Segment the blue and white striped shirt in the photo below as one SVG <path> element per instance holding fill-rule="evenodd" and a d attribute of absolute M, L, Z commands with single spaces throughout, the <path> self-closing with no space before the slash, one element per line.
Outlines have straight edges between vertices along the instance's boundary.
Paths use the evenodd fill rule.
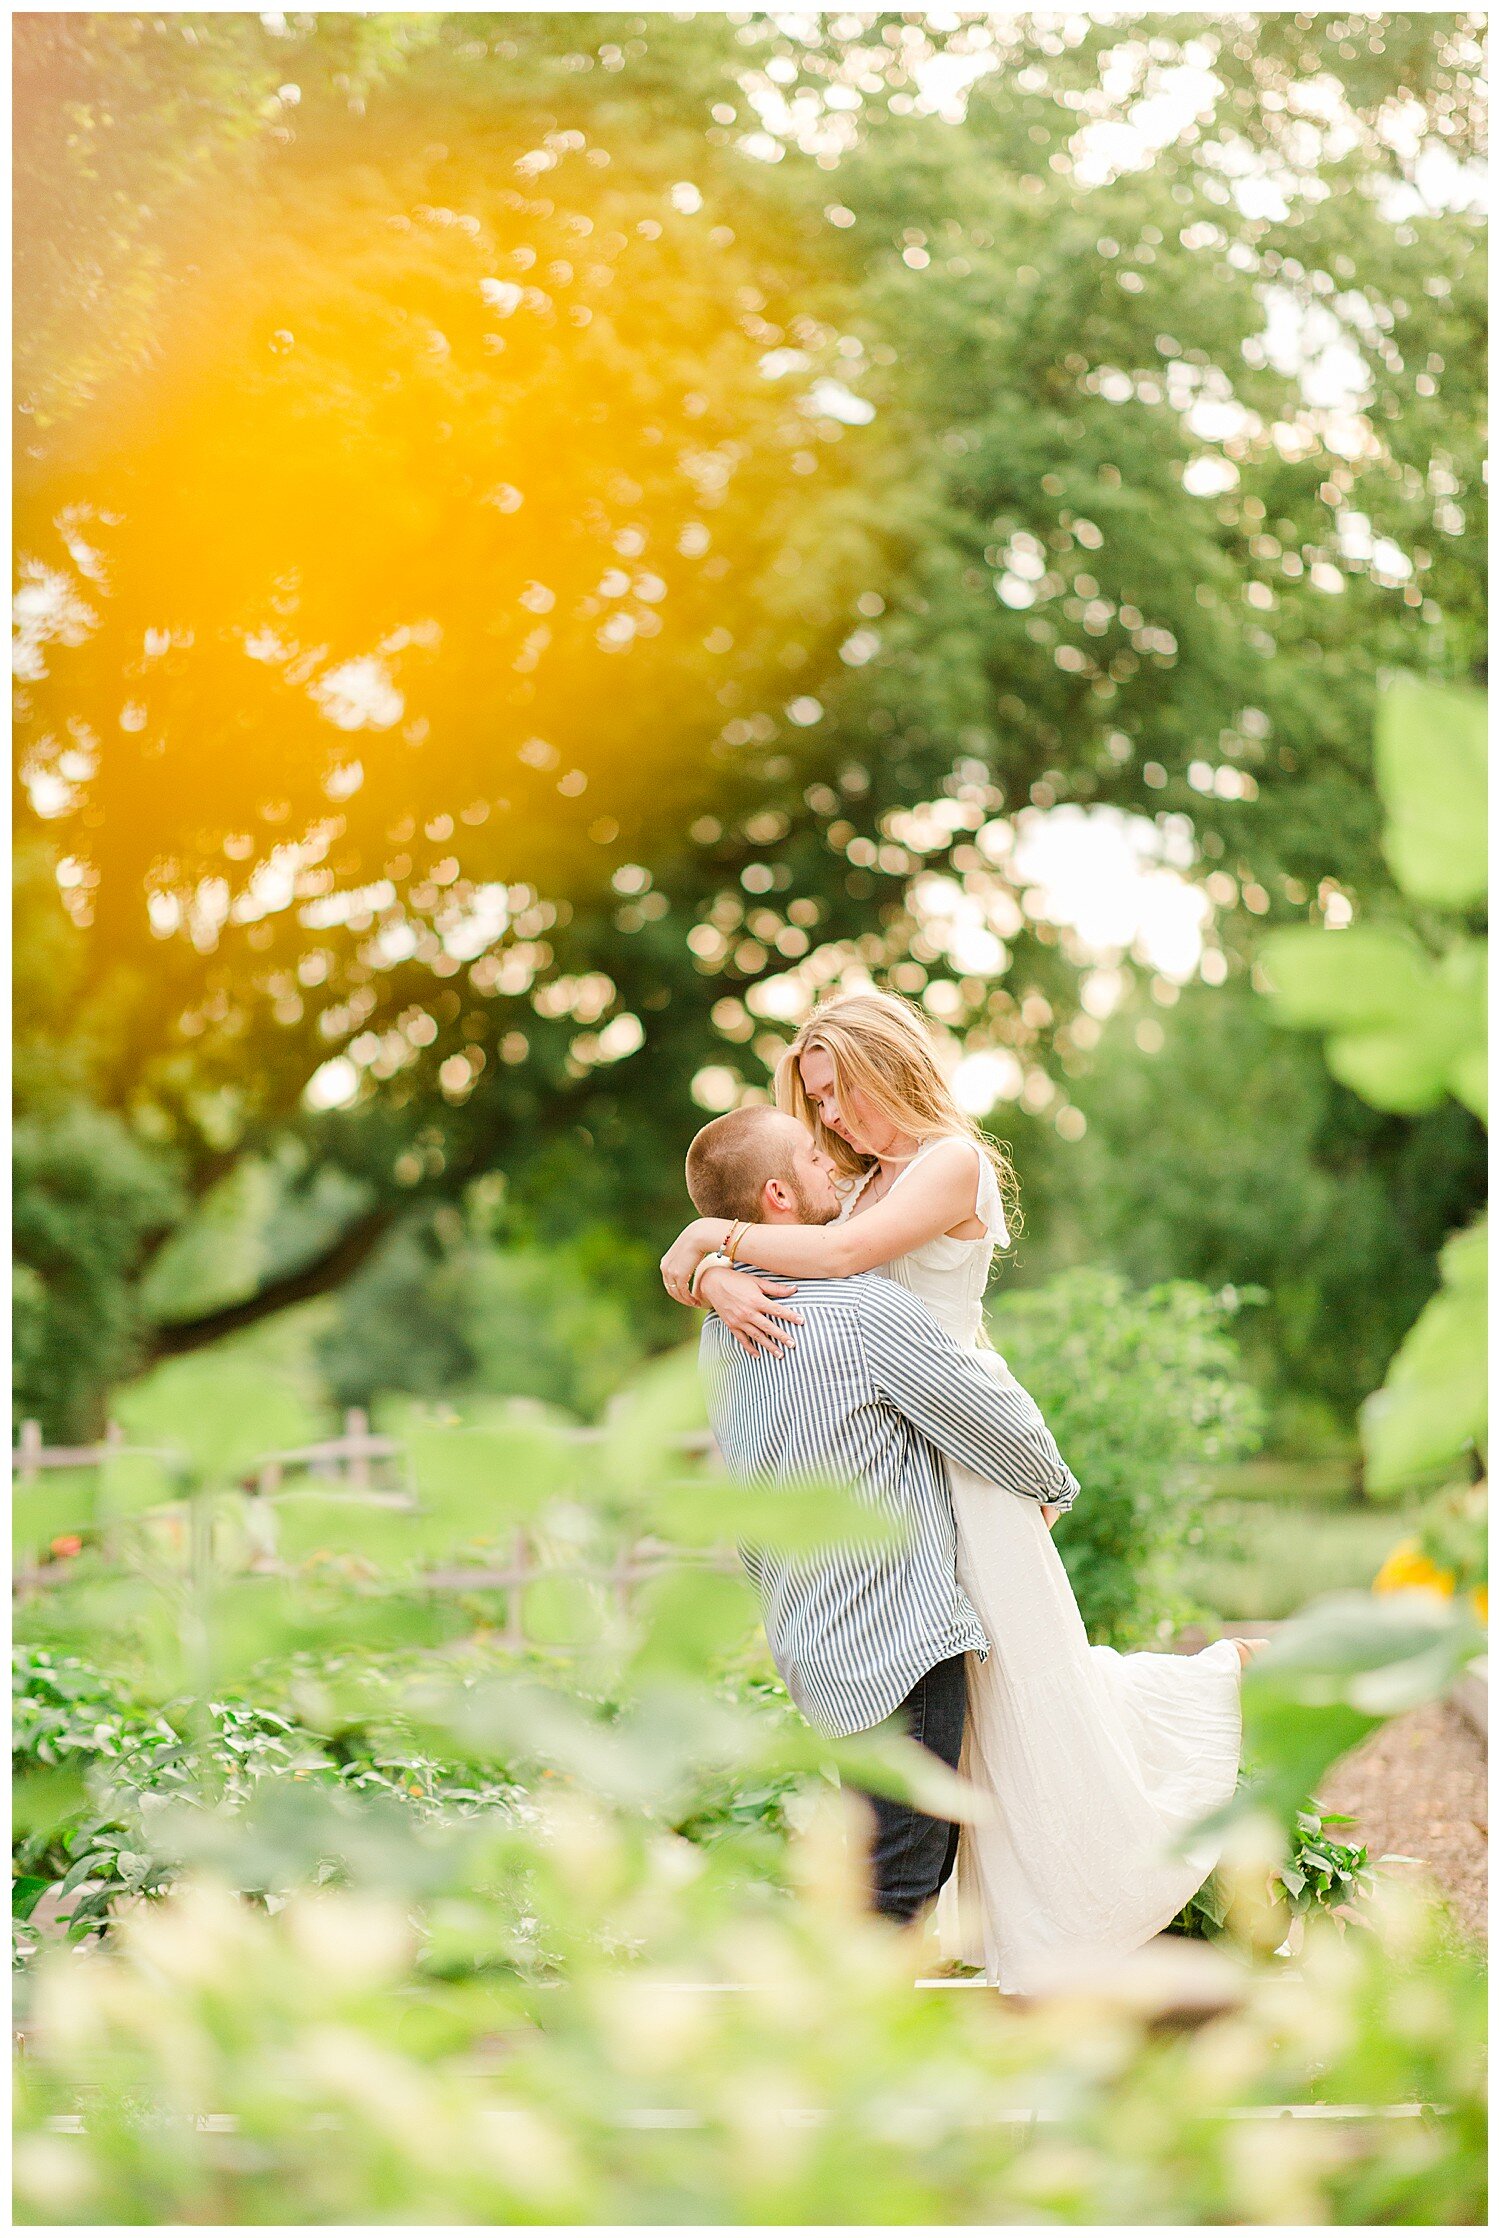
<path fill-rule="evenodd" d="M 868 1730 L 893 1712 L 929 1668 L 962 1651 L 988 1652 L 980 1622 L 956 1578 L 956 1534 L 942 1452 L 1012 1494 L 1067 1508 L 1079 1491 L 1033 1401 L 1018 1385 L 996 1383 L 906 1289 L 878 1274 L 797 1282 L 796 1303 L 804 1316 L 793 1347 L 781 1358 L 747 1354 L 712 1313 L 704 1324 L 699 1349 L 715 1435 L 731 1474 L 752 1483 L 832 1480 L 894 1516 L 905 1527 L 905 1543 L 891 1548 L 834 1550 L 801 1559 L 742 1544 L 741 1555 L 760 1592 L 770 1652 L 793 1700 L 813 1724 L 832 1737 Z"/>

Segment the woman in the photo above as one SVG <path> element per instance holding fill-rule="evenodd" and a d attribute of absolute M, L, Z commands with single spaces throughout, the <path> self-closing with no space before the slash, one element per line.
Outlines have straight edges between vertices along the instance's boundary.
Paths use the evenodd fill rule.
<path fill-rule="evenodd" d="M 997 1802 L 986 1823 L 962 1831 L 957 1868 L 938 1910 L 946 1954 L 979 1963 L 1002 1990 L 1024 1991 L 1045 1981 L 1060 1960 L 1130 1951 L 1164 1928 L 1213 1869 L 1212 1846 L 1177 1854 L 1178 1839 L 1233 1793 L 1240 1755 L 1239 1675 L 1249 1644 L 1222 1641 L 1191 1658 L 1090 1647 L 1065 1569 L 1049 1535 L 1056 1513 L 1011 1497 L 949 1460 L 960 1578 L 992 1645 L 988 1659 L 970 1658 L 962 1773 Z M 808 1122 L 844 1178 L 839 1219 L 829 1226 L 755 1225 L 736 1242 L 736 1257 L 791 1280 L 878 1270 L 912 1290 L 960 1343 L 980 1352 L 996 1377 L 1010 1375 L 983 1328 L 982 1302 L 994 1250 L 1009 1246 L 1006 1201 L 1015 1188 L 1009 1165 L 953 1101 L 919 1012 L 895 996 L 874 992 L 829 1001 L 800 1032 L 776 1071 L 777 1104 Z M 665 1285 L 679 1300 L 708 1303 L 747 1349 L 777 1353 L 796 1340 L 789 1285 L 705 1260 L 726 1242 L 723 1220 L 698 1220 L 686 1228 L 661 1263 Z"/>

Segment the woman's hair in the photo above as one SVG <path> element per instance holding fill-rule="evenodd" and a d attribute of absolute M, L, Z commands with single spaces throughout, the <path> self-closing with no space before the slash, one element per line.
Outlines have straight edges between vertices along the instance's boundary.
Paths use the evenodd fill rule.
<path fill-rule="evenodd" d="M 994 1170 L 1011 1235 L 1020 1232 L 1018 1180 L 1004 1147 L 992 1141 L 958 1105 L 940 1069 L 925 1018 L 917 1006 L 885 990 L 835 997 L 815 1010 L 778 1063 L 775 1078 L 776 1104 L 810 1126 L 819 1144 L 846 1178 L 863 1174 L 872 1162 L 823 1126 L 803 1084 L 798 1060 L 808 1049 L 823 1049 L 832 1064 L 839 1103 L 853 1090 L 903 1132 L 917 1137 L 960 1136 L 976 1142 Z"/>

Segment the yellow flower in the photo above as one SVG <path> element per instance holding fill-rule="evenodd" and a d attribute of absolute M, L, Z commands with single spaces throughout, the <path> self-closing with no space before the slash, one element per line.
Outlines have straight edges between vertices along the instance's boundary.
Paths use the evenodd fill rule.
<path fill-rule="evenodd" d="M 1452 1598 L 1456 1582 L 1454 1573 L 1439 1567 L 1422 1551 L 1418 1539 L 1412 1537 L 1399 1542 L 1389 1553 L 1374 1580 L 1373 1591 L 1379 1595 L 1415 1588 L 1436 1592 L 1446 1598 Z"/>
<path fill-rule="evenodd" d="M 1478 1622 L 1487 1628 L 1488 1612 L 1487 1585 L 1481 1585 L 1472 1589 L 1468 1596 Z"/>

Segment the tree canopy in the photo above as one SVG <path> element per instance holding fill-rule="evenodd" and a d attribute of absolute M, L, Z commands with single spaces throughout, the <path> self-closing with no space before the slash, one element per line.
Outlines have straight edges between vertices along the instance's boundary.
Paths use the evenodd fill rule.
<path fill-rule="evenodd" d="M 346 1275 L 414 1201 L 456 1194 L 478 1173 L 606 1168 L 632 1226 L 669 1220 L 679 1148 L 704 1107 L 763 1089 L 789 1019 L 852 970 L 920 994 L 943 1029 L 1004 1054 L 1031 1116 L 1064 1114 L 1092 963 L 1026 872 L 1026 833 L 1058 807 L 1115 809 L 1206 887 L 1219 975 L 1246 969 L 1260 922 L 1384 904 L 1367 738 L 1382 671 L 1461 677 L 1480 661 L 1482 228 L 1465 183 L 1479 144 L 1479 30 L 1469 17 L 1147 16 L 1105 23 L 953 18 L 392 15 L 31 17 L 17 23 L 19 804 L 37 941 L 71 940 L 73 997 L 46 1028 L 79 1104 L 106 1115 L 162 1178 L 118 1263 L 140 1274 L 170 1215 L 291 1134 L 310 1176 L 345 1176 L 347 1214 L 252 1287 L 150 1340 L 184 1345 Z"/>

